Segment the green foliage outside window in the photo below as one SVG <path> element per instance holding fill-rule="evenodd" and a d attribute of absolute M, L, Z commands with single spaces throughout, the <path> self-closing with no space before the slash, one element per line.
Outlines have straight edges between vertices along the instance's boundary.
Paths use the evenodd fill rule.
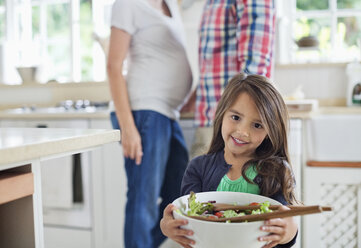
<path fill-rule="evenodd" d="M 93 32 L 92 17 L 91 0 L 81 0 L 80 7 L 80 31 L 81 65 L 81 76 L 83 81 L 88 81 L 93 79 L 92 69 L 93 62 L 92 55 L 92 48 L 93 44 L 92 33 Z"/>
<path fill-rule="evenodd" d="M 5 12 L 1 10 L 5 10 L 4 0 L 0 0 L 0 39 L 1 41 L 4 37 L 5 33 Z"/>
<path fill-rule="evenodd" d="M 33 6 L 32 9 L 32 31 L 33 39 L 34 39 L 40 35 L 40 6 Z"/>
<path fill-rule="evenodd" d="M 319 10 L 328 9 L 328 0 L 297 0 L 297 9 L 302 10 Z"/>
<path fill-rule="evenodd" d="M 70 46 L 69 42 L 64 40 L 64 42 L 57 42 L 56 44 L 50 45 L 48 47 L 48 56 L 49 62 L 51 65 L 51 71 L 48 76 L 49 76 L 49 80 L 55 79 L 61 82 L 62 81 L 69 81 L 70 73 L 69 62 L 70 64 Z"/>
<path fill-rule="evenodd" d="M 5 14 L 0 12 L 0 39 L 1 41 L 4 37 L 5 33 Z"/>
<path fill-rule="evenodd" d="M 70 35 L 70 22 L 69 24 L 70 18 L 70 8 L 69 3 L 65 3 L 63 4 L 56 4 L 48 5 L 47 10 L 47 28 L 48 36 L 49 38 L 62 37 L 69 37 Z"/>
<path fill-rule="evenodd" d="M 344 17 L 342 18 L 338 18 L 338 33 L 343 36 L 341 36 L 342 40 L 344 40 L 346 45 L 349 46 L 357 46 L 357 43 L 360 38 L 361 40 L 361 17 Z"/>
<path fill-rule="evenodd" d="M 50 4 L 46 5 L 46 23 L 48 43 L 47 45 L 49 65 L 51 69 L 49 72 L 49 79 L 55 79 L 61 81 L 68 81 L 71 76 L 70 71 L 69 65 L 71 61 L 70 39 L 69 38 L 71 34 L 70 31 L 70 3 L 63 3 L 59 4 Z M 40 13 L 37 15 L 40 16 Z"/>
<path fill-rule="evenodd" d="M 359 0 L 338 0 L 337 3 L 337 8 L 342 9 L 361 9 L 361 1 Z"/>
<path fill-rule="evenodd" d="M 299 39 L 306 36 L 315 36 L 317 37 L 322 30 L 326 28 L 329 28 L 329 19 L 313 18 L 307 18 L 303 17 L 299 19 L 298 19 L 295 25 L 295 39 Z"/>

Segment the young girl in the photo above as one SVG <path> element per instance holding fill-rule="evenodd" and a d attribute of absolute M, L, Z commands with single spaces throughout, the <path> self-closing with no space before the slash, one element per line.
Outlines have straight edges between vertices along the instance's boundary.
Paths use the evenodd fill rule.
<path fill-rule="evenodd" d="M 264 76 L 240 74 L 232 78 L 228 84 L 219 102 L 215 116 L 213 138 L 207 154 L 194 158 L 189 164 L 183 178 L 181 189 L 182 195 L 189 194 L 191 190 L 195 192 L 214 191 L 231 191 L 258 194 L 275 199 L 284 205 L 293 204 L 297 202 L 295 197 L 294 190 L 295 183 L 292 170 L 289 164 L 289 159 L 287 147 L 287 128 L 288 118 L 286 106 L 280 94 Z M 297 226 L 292 217 L 281 219 L 272 219 L 265 222 L 261 230 L 272 234 L 259 237 L 259 240 L 269 242 L 263 247 L 291 247 L 295 242 L 297 234 Z M 194 235 L 192 230 L 179 229 L 188 222 L 184 220 L 175 220 L 172 216 L 173 205 L 169 204 L 165 210 L 160 224 L 163 234 L 172 239 L 184 247 L 190 247 L 194 242 L 189 236 Z M 283 205 L 284 210 L 289 209 Z"/>

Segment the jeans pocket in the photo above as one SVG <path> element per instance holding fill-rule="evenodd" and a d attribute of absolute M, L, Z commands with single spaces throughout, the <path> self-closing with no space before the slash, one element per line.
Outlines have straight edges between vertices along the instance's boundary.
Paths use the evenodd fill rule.
<path fill-rule="evenodd" d="M 110 114 L 110 118 L 113 129 L 120 129 L 120 128 L 117 118 L 116 114 L 113 110 Z"/>

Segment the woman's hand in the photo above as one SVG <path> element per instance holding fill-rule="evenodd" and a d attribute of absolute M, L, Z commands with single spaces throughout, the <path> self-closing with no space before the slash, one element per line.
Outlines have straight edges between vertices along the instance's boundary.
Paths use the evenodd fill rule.
<path fill-rule="evenodd" d="M 196 95 L 196 90 L 194 90 L 189 97 L 189 99 L 187 101 L 182 107 L 180 111 L 182 113 L 194 113 L 195 111 Z"/>
<path fill-rule="evenodd" d="M 261 226 L 261 231 L 264 231 L 269 233 L 268 235 L 264 236 L 258 238 L 259 241 L 265 241 L 269 243 L 265 244 L 262 248 L 270 248 L 275 246 L 279 244 L 285 244 L 291 241 L 296 234 L 297 230 L 297 225 L 292 217 L 287 217 L 289 218 L 278 218 L 272 219 L 265 221 L 263 226 Z M 289 208 L 282 206 L 279 211 L 288 210 L 289 210 Z"/>
<path fill-rule="evenodd" d="M 169 204 L 165 209 L 163 215 L 163 217 L 160 222 L 160 227 L 164 235 L 173 240 L 185 248 L 193 248 L 189 245 L 193 245 L 196 243 L 192 240 L 187 238 L 186 236 L 190 236 L 193 235 L 193 231 L 185 229 L 181 229 L 180 226 L 188 224 L 187 220 L 175 219 L 173 218 L 172 211 L 176 209 L 175 205 Z"/>
<path fill-rule="evenodd" d="M 123 69 L 123 64 L 129 49 L 131 40 L 131 35 L 125 31 L 112 26 L 109 44 L 109 50 L 107 68 L 110 89 L 116 112 L 116 114 L 121 131 L 121 141 L 125 158 L 135 159 L 135 162 L 138 166 L 141 162 L 143 154 L 140 135 L 135 125 L 130 105 L 127 87 L 125 79 L 122 73 Z"/>
<path fill-rule="evenodd" d="M 135 160 L 136 165 L 140 165 L 142 158 L 143 154 L 141 140 L 140 134 L 135 126 L 134 126 L 122 129 L 121 135 L 121 139 L 124 157 L 129 158 Z"/>

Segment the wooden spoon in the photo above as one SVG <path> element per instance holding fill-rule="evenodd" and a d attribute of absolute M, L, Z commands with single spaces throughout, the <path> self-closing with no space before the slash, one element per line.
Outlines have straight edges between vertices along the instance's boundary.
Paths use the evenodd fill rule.
<path fill-rule="evenodd" d="M 298 208 L 287 210 L 281 210 L 268 213 L 260 214 L 248 215 L 226 218 L 220 218 L 216 219 L 199 216 L 188 216 L 191 218 L 208 221 L 215 222 L 224 222 L 230 220 L 228 221 L 235 222 L 249 222 L 266 220 L 276 218 L 282 218 L 294 216 L 305 215 L 310 214 L 319 213 L 323 211 L 322 207 L 318 205 L 314 205 L 316 206 L 299 206 Z"/>

